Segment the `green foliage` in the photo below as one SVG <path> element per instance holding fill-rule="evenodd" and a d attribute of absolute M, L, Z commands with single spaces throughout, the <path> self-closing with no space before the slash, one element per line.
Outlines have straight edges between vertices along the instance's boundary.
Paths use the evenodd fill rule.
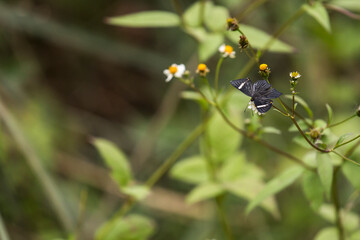
<path fill-rule="evenodd" d="M 360 2 L 356 0 L 332 0 L 334 1 L 330 1 L 330 3 L 335 5 L 338 6 L 354 11 L 360 12 Z"/>
<path fill-rule="evenodd" d="M 316 20 L 324 29 L 330 33 L 331 33 L 331 29 L 329 17 L 328 13 L 326 10 L 326 9 L 321 2 L 314 2 L 312 5 L 306 4 L 303 5 L 303 8 L 306 12 L 308 14 Z"/>
<path fill-rule="evenodd" d="M 300 177 L 304 170 L 300 167 L 296 166 L 287 169 L 278 176 L 269 181 L 262 190 L 249 204 L 246 209 L 247 214 L 248 213 L 250 212 L 264 200 L 270 196 L 275 194 L 282 190 L 293 183 L 298 177 Z"/>
<path fill-rule="evenodd" d="M 355 188 L 359 190 L 360 190 L 360 167 L 358 166 L 354 166 L 352 163 L 346 162 L 345 161 L 341 168 L 343 173 L 347 179 L 353 186 Z"/>
<path fill-rule="evenodd" d="M 330 125 L 332 121 L 333 111 L 329 104 L 326 104 L 326 108 L 328 112 L 328 125 Z"/>
<path fill-rule="evenodd" d="M 336 228 L 332 227 L 327 227 L 329 228 L 325 228 L 319 231 L 315 237 L 314 240 L 338 240 L 338 230 Z"/>
<path fill-rule="evenodd" d="M 350 231 L 348 232 L 353 231 L 359 229 L 360 225 L 359 226 L 360 221 L 359 216 L 351 212 L 347 211 L 344 211 L 343 209 L 339 211 L 342 217 L 342 220 L 345 230 Z M 334 207 L 330 205 L 326 204 L 325 204 L 320 207 L 318 214 L 326 220 L 334 224 L 336 219 Z"/>
<path fill-rule="evenodd" d="M 105 224 L 97 231 L 96 236 L 96 240 L 146 240 L 154 231 L 154 225 L 150 219 L 146 217 L 139 215 L 133 214 L 126 217 L 117 218 Z"/>
<path fill-rule="evenodd" d="M 209 177 L 206 161 L 203 156 L 197 155 L 199 156 L 194 156 L 184 159 L 181 160 L 174 165 L 171 169 L 170 174 L 173 178 L 186 182 L 196 184 L 207 182 L 210 178 Z"/>
<path fill-rule="evenodd" d="M 190 204 L 191 204 L 204 200 L 216 197 L 224 193 L 224 189 L 222 185 L 217 183 L 210 182 L 206 182 L 206 183 L 201 184 L 196 187 L 190 192 L 186 198 L 186 202 Z"/>
<path fill-rule="evenodd" d="M 95 138 L 93 142 L 96 147 L 105 161 L 107 165 L 111 170 L 111 175 L 114 180 L 118 183 L 120 187 L 128 186 L 132 179 L 132 175 L 131 171 L 126 155 L 119 149 L 118 149 L 116 145 L 109 141 L 104 139 L 99 138 Z"/>
<path fill-rule="evenodd" d="M 295 101 L 301 105 L 306 111 L 308 114 L 311 120 L 313 117 L 313 112 L 307 103 L 304 99 L 298 96 L 295 96 Z M 284 95 L 286 98 L 291 99 L 292 99 L 292 95 Z"/>
<path fill-rule="evenodd" d="M 303 175 L 302 187 L 306 197 L 310 203 L 312 208 L 316 211 L 318 210 L 323 203 L 323 199 L 324 189 L 318 175 L 310 171 L 305 171 Z"/>
<path fill-rule="evenodd" d="M 333 164 L 330 155 L 326 153 L 321 153 L 317 152 L 316 156 L 317 164 L 317 171 L 321 182 L 323 186 L 328 199 L 330 199 L 332 182 L 333 178 Z"/>
<path fill-rule="evenodd" d="M 294 50 L 294 48 L 287 44 L 277 39 L 272 39 L 271 35 L 270 35 L 263 31 L 252 26 L 241 24 L 240 27 L 248 39 L 252 46 L 253 47 L 262 50 L 271 39 L 271 45 L 269 45 L 269 49 L 268 50 L 272 52 L 285 53 L 292 53 Z M 236 32 L 227 32 L 226 35 L 232 42 L 238 44 L 239 40 L 239 34 Z"/>
<path fill-rule="evenodd" d="M 132 14 L 121 16 L 108 18 L 107 23 L 118 26 L 131 27 L 174 27 L 180 25 L 180 18 L 175 13 L 162 11 L 148 11 L 146 12 L 140 12 Z"/>

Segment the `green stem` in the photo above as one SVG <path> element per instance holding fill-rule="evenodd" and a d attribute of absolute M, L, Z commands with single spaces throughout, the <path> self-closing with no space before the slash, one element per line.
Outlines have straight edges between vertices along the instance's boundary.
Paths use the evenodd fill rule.
<path fill-rule="evenodd" d="M 10 240 L 10 239 L 9 235 L 7 231 L 1 215 L 0 213 L 0 239 L 3 240 Z"/>
<path fill-rule="evenodd" d="M 58 188 L 54 181 L 45 169 L 40 158 L 35 151 L 28 140 L 27 140 L 17 122 L 0 98 L 0 116 L 4 122 L 5 126 L 7 127 L 15 142 L 24 155 L 27 162 L 34 174 L 38 179 L 44 190 L 52 206 L 64 228 L 69 232 L 74 226 L 74 220 L 63 199 L 63 195 Z"/>
<path fill-rule="evenodd" d="M 345 240 L 345 234 L 343 225 L 342 220 L 340 209 L 340 205 L 338 196 L 337 187 L 337 173 L 339 169 L 339 167 L 336 167 L 333 172 L 332 192 L 332 195 L 335 213 L 335 220 L 338 231 L 338 234 L 339 240 Z"/>
<path fill-rule="evenodd" d="M 309 144 L 310 146 L 319 151 L 324 153 L 328 153 L 332 151 L 333 150 L 326 149 L 322 149 L 313 144 L 307 137 L 305 133 L 302 130 L 298 124 L 296 120 L 292 115 L 290 118 L 292 120 L 299 132 L 303 137 Z"/>
<path fill-rule="evenodd" d="M 215 78 L 215 99 L 217 99 L 218 93 L 218 86 L 219 78 L 220 68 L 224 59 L 225 58 L 221 57 L 220 58 L 218 62 L 216 67 Z"/>
<path fill-rule="evenodd" d="M 334 153 L 345 160 L 350 162 L 358 166 L 360 166 L 360 163 L 357 162 L 338 152 L 334 150 L 330 151 Z"/>
<path fill-rule="evenodd" d="M 355 114 L 337 123 L 329 125 L 330 126 L 326 126 L 329 128 L 332 127 L 337 126 L 353 118 L 357 115 Z"/>
<path fill-rule="evenodd" d="M 347 144 L 359 138 L 360 138 L 360 135 L 357 136 L 345 142 L 334 147 L 334 149 L 335 149 L 342 146 Z"/>
<path fill-rule="evenodd" d="M 227 239 L 229 240 L 233 240 L 234 239 L 233 236 L 230 226 L 226 217 L 225 211 L 222 203 L 225 196 L 226 195 L 221 195 L 223 196 L 219 196 L 214 200 L 216 200 L 217 210 L 220 220 L 221 224 Z"/>
<path fill-rule="evenodd" d="M 250 1 L 250 5 L 249 5 L 242 11 L 236 15 L 236 19 L 240 20 L 249 13 L 254 10 L 258 7 L 260 6 L 267 1 L 269 0 L 258 0 L 256 1 Z"/>

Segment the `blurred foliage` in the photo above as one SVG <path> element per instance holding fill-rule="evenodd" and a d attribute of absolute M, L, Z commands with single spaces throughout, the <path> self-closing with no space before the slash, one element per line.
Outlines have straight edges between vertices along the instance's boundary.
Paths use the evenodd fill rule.
<path fill-rule="evenodd" d="M 170 1 L 117 1 L 111 0 L 74 1 L 54 0 L 48 1 L 15 0 L 0 2 L 0 98 L 13 115 L 25 137 L 39 157 L 42 166 L 53 180 L 73 221 L 70 232 L 65 229 L 35 172 L 27 163 L 26 158 L 5 123 L 1 120 L 0 143 L 0 217 L 11 239 L 93 239 L 97 230 L 104 225 L 130 196 L 141 199 L 149 193 L 142 184 L 173 151 L 201 120 L 198 106 L 187 98 L 178 102 L 183 88 L 177 83 L 165 84 L 162 70 L 174 62 L 184 62 L 191 71 L 195 69 L 199 59 L 207 61 L 211 73 L 215 73 L 217 46 L 223 42 L 232 43 L 236 42 L 229 32 L 221 31 L 220 19 L 227 15 L 238 17 L 255 48 L 259 48 L 305 1 L 228 0 L 206 1 L 210 7 L 206 31 L 198 30 L 198 14 L 186 11 L 186 20 L 193 24 L 191 29 L 169 28 L 154 29 L 114 27 L 105 23 L 112 17 L 146 11 L 166 11 L 178 16 Z M 321 204 L 326 201 L 320 191 L 329 188 L 329 168 L 338 165 L 337 157 L 332 155 L 332 166 L 320 160 L 321 171 L 320 177 L 307 171 L 301 180 L 295 182 L 299 170 L 286 172 L 291 165 L 285 159 L 227 129 L 222 119 L 216 115 L 210 121 L 209 135 L 222 182 L 221 186 L 211 182 L 199 151 L 204 143 L 194 143 L 183 155 L 168 174 L 162 178 L 147 200 L 136 206 L 127 218 L 115 218 L 105 239 L 122 239 L 117 236 L 128 233 L 130 239 L 205 239 L 223 239 L 221 227 L 216 219 L 213 207 L 205 202 L 186 206 L 185 201 L 194 203 L 227 192 L 231 193 L 223 200 L 229 216 L 231 228 L 236 229 L 236 239 L 332 239 L 336 230 L 328 225 L 335 221 L 331 207 Z M 288 73 L 296 69 L 303 74 L 298 89 L 307 104 L 300 100 L 296 110 L 315 119 L 331 119 L 334 124 L 353 114 L 360 102 L 360 40 L 360 22 L 330 8 L 324 16 L 324 8 L 315 5 L 286 31 L 262 59 L 271 66 L 271 82 L 280 92 L 288 92 Z M 252 131 L 261 133 L 263 139 L 271 142 L 297 156 L 306 155 L 304 162 L 316 165 L 315 153 L 305 149 L 303 140 L 292 140 L 296 135 L 290 128 L 291 124 L 280 115 L 272 111 L 261 122 L 242 112 L 249 100 L 233 93 L 227 107 L 234 121 Z M 359 170 L 349 163 L 345 163 L 339 176 L 340 203 L 350 202 L 352 210 L 346 212 L 345 222 L 351 233 L 350 240 L 359 240 Z M 122 156 L 132 165 L 121 169 L 113 168 L 111 157 L 105 163 L 91 143 L 94 136 L 109 139 L 123 151 Z M 247 55 L 238 52 L 236 61 L 224 61 L 219 87 L 226 89 L 248 62 Z M 360 127 L 358 119 L 353 119 L 333 129 L 323 141 L 334 143 L 344 133 L 359 133 Z M 324 3 L 333 4 L 360 14 L 358 0 L 338 0 Z M 269 195 L 280 190 L 292 183 L 296 183 L 277 195 L 262 202 L 255 198 L 267 181 Z M 132 171 L 127 179 L 118 179 L 116 171 Z M 244 214 L 249 200 L 251 207 L 260 204 L 250 215 Z M 179 1 L 183 11 L 193 5 L 193 1 Z M 353 160 L 360 161 L 359 147 L 352 155 Z M 256 67 L 249 71 L 249 76 L 258 79 Z M 115 184 L 106 169 L 110 169 L 119 185 Z M 147 143 L 150 149 L 148 157 L 143 157 Z M 85 189 L 88 193 L 87 199 L 81 198 L 81 193 Z M 141 231 L 133 231 L 134 225 L 141 226 Z M 254 2 L 260 3 L 254 10 L 250 8 Z M 352 136 L 344 135 L 339 144 Z M 112 154 L 119 155 L 117 148 Z M 266 194 L 257 198 L 266 199 Z"/>

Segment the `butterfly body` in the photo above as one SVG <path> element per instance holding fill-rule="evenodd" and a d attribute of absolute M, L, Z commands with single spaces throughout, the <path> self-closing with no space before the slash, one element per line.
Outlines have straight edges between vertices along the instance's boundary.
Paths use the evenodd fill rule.
<path fill-rule="evenodd" d="M 260 80 L 254 83 L 251 82 L 249 78 L 245 78 L 247 79 L 242 79 L 234 80 L 230 82 L 233 86 L 248 96 L 251 97 L 251 101 L 255 106 L 257 111 L 261 114 L 265 113 L 271 109 L 272 105 L 272 99 L 278 98 L 282 93 L 271 87 L 271 85 L 265 80 Z"/>

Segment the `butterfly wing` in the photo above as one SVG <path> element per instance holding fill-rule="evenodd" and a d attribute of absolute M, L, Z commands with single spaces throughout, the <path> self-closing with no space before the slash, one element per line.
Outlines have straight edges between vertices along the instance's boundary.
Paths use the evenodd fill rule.
<path fill-rule="evenodd" d="M 255 82 L 253 86 L 254 97 L 270 99 L 274 99 L 279 97 L 279 96 L 283 94 L 273 88 L 271 88 L 271 85 L 265 80 L 262 80 Z"/>
<path fill-rule="evenodd" d="M 249 78 L 245 78 L 247 79 L 242 79 L 234 80 L 230 82 L 232 85 L 233 86 L 248 96 L 252 97 L 253 95 L 253 85 L 250 80 Z"/>
<path fill-rule="evenodd" d="M 256 98 L 255 100 L 254 98 L 254 103 L 258 111 L 258 112 L 263 113 L 267 113 L 265 112 L 269 111 L 272 106 L 272 100 L 267 98 Z"/>

